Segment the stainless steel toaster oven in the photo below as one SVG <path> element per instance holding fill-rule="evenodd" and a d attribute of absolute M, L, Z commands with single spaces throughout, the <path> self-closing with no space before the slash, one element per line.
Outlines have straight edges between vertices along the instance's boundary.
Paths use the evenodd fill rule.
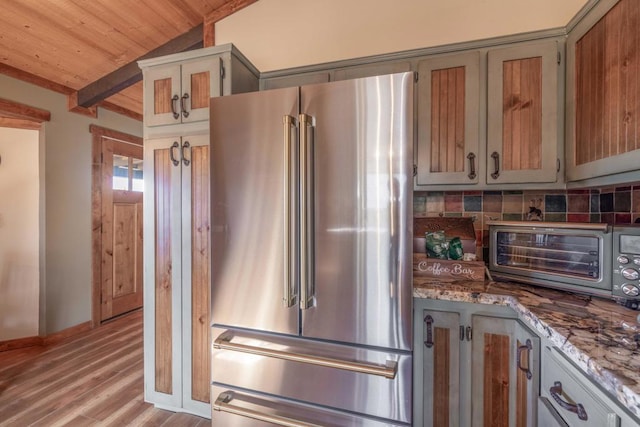
<path fill-rule="evenodd" d="M 613 299 L 631 308 L 637 309 L 640 301 L 640 227 L 628 226 L 621 227 L 598 223 L 521 222 L 517 221 L 491 221 L 489 225 L 489 270 L 494 278 L 510 280 Z"/>

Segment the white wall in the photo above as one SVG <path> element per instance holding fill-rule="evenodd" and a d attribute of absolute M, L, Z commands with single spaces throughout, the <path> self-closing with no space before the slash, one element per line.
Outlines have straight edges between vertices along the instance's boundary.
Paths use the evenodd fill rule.
<path fill-rule="evenodd" d="M 51 111 L 51 121 L 45 123 L 41 144 L 41 186 L 43 190 L 44 216 L 41 234 L 41 244 L 44 248 L 41 276 L 41 334 L 50 334 L 89 321 L 91 317 L 91 138 L 89 126 L 93 124 L 142 137 L 142 123 L 107 110 L 99 109 L 99 118 L 95 119 L 68 112 L 66 96 L 0 74 L 0 93 L 2 98 Z"/>
<path fill-rule="evenodd" d="M 0 341 L 37 336 L 39 325 L 39 156 L 39 131 L 18 129 L 0 128 Z"/>
<path fill-rule="evenodd" d="M 366 56 L 434 46 L 565 26 L 588 0 L 579 0 L 467 0 L 260 0 L 217 23 L 215 29 L 216 44 L 232 43 L 249 58 L 261 72 Z"/>

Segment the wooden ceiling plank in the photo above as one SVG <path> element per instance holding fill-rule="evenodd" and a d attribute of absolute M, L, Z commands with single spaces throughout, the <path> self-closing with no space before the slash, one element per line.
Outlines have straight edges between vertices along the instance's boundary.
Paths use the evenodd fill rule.
<path fill-rule="evenodd" d="M 142 73 L 137 63 L 138 60 L 146 59 L 184 51 L 202 47 L 203 31 L 203 25 L 201 24 L 186 33 L 172 40 L 144 55 L 132 62 L 105 76 L 86 86 L 78 91 L 78 105 L 87 108 L 94 105 L 110 96 L 135 83 L 142 80 Z"/>
<path fill-rule="evenodd" d="M 2 116 L 19 119 L 30 120 L 39 122 L 50 121 L 51 119 L 51 113 L 48 111 L 13 101 L 0 98 L 0 113 Z"/>

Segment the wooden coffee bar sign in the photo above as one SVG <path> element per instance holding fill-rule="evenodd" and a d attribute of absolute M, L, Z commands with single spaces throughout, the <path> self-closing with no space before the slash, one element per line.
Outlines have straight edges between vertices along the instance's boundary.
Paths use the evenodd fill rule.
<path fill-rule="evenodd" d="M 441 278 L 448 279 L 447 281 L 453 280 L 460 280 L 483 281 L 485 272 L 485 264 L 481 261 L 466 261 L 450 260 L 426 257 L 423 253 L 413 253 L 413 272 L 414 276 Z"/>

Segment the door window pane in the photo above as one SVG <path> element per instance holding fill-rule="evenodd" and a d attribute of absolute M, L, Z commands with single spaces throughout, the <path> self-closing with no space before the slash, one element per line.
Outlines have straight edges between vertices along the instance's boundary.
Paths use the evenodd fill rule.
<path fill-rule="evenodd" d="M 113 156 L 113 179 L 112 188 L 115 190 L 135 191 L 142 192 L 143 190 L 143 160 L 115 154 Z"/>

